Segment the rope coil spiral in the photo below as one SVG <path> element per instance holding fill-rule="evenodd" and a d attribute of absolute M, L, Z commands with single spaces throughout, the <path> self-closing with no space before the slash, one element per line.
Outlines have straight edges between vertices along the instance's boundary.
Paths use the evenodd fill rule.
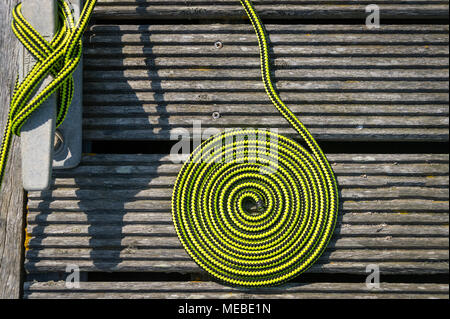
<path fill-rule="evenodd" d="M 305 127 L 281 100 L 273 86 L 270 71 L 268 42 L 263 25 L 249 0 L 240 0 L 257 34 L 260 49 L 262 76 L 266 91 L 274 105 L 305 141 L 311 152 L 296 142 L 276 133 L 253 129 L 229 131 L 213 136 L 196 149 L 182 168 L 175 183 L 172 199 L 172 215 L 177 234 L 183 246 L 196 263 L 219 281 L 232 285 L 251 287 L 276 285 L 288 281 L 306 270 L 321 256 L 333 233 L 338 213 L 338 197 L 337 184 L 331 166 L 315 140 Z M 248 208 L 247 202 L 259 207 L 256 212 Z"/>
<path fill-rule="evenodd" d="M 23 16 L 21 10 L 23 4 L 19 3 L 13 10 L 12 30 L 18 39 L 37 61 L 27 75 L 20 83 L 17 79 L 14 89 L 9 113 L 0 150 L 0 188 L 5 172 L 9 150 L 11 146 L 13 134 L 20 136 L 20 131 L 25 123 L 36 109 L 53 94 L 58 91 L 58 105 L 56 127 L 58 127 L 64 122 L 73 97 L 74 89 L 74 81 L 72 75 L 81 60 L 82 52 L 82 36 L 85 32 L 97 0 L 87 0 L 76 24 L 70 4 L 63 0 L 58 0 L 59 28 L 53 39 L 49 42 L 40 34 L 33 27 Z M 52 75 L 52 81 L 37 94 L 33 96 L 37 88 L 48 75 Z"/>

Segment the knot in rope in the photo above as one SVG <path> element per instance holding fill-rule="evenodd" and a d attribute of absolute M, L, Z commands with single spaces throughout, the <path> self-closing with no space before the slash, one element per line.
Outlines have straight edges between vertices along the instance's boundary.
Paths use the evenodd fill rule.
<path fill-rule="evenodd" d="M 22 81 L 16 80 L 7 121 L 0 150 L 0 187 L 3 178 L 13 134 L 19 136 L 23 126 L 30 117 L 50 96 L 58 91 L 58 99 L 56 127 L 60 126 L 66 118 L 74 93 L 74 81 L 72 76 L 82 57 L 82 36 L 88 24 L 90 17 L 95 6 L 97 0 L 87 0 L 77 23 L 71 7 L 65 0 L 58 0 L 58 30 L 49 43 L 24 17 L 21 11 L 22 6 L 20 2 L 13 10 L 12 30 L 18 39 L 37 61 Z M 53 76 L 51 81 L 36 94 L 36 90 L 49 75 Z"/>

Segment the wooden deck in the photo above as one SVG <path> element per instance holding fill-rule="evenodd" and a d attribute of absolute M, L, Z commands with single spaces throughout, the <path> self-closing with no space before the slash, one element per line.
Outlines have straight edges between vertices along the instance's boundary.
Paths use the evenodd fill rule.
<path fill-rule="evenodd" d="M 74 169 L 54 172 L 55 181 L 51 191 L 27 193 L 24 298 L 420 298 L 448 298 L 449 246 L 449 154 L 443 150 L 439 154 L 420 151 L 448 142 L 449 41 L 447 0 L 349 1 L 340 0 L 314 1 L 303 0 L 253 1 L 266 22 L 272 44 L 276 83 L 283 99 L 309 128 L 319 141 L 336 147 L 329 157 L 338 178 L 341 200 L 340 216 L 334 237 L 324 255 L 306 274 L 281 287 L 264 289 L 238 289 L 214 283 L 187 255 L 176 236 L 171 220 L 170 203 L 172 188 L 181 164 L 174 164 L 167 155 L 157 151 L 172 143 L 170 134 L 182 127 L 192 133 L 193 121 L 200 121 L 203 129 L 258 127 L 277 128 L 281 134 L 297 137 L 268 101 L 259 77 L 259 61 L 256 38 L 237 0 L 163 0 L 99 0 L 93 21 L 84 39 L 84 139 L 87 151 L 80 166 Z M 364 26 L 366 4 L 380 4 L 382 17 L 391 23 L 370 31 Z M 381 288 L 369 289 L 365 285 L 366 267 L 370 264 L 379 265 L 381 273 Z M 81 268 L 81 288 L 68 289 L 65 285 L 67 264 Z M 129 143 L 141 146 L 144 154 L 125 154 L 120 148 Z M 107 152 L 94 154 L 89 148 L 92 143 L 97 146 L 108 145 Z M 370 154 L 362 154 L 358 147 L 363 144 L 376 150 Z M 390 149 L 374 148 L 381 141 Z M 220 118 L 213 119 L 212 112 L 220 112 Z M 218 40 L 224 45 L 220 49 L 214 45 Z"/>

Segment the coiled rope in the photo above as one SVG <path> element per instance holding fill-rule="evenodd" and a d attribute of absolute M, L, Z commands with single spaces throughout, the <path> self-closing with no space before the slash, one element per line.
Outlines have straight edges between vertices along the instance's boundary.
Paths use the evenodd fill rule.
<path fill-rule="evenodd" d="M 0 150 L 0 190 L 5 171 L 9 152 L 12 140 L 13 134 L 20 136 L 20 131 L 33 112 L 47 99 L 59 89 L 58 96 L 58 105 L 56 127 L 58 127 L 64 122 L 73 97 L 74 89 L 74 83 L 72 75 L 80 61 L 82 54 L 82 36 L 88 24 L 97 0 L 87 0 L 76 24 L 71 8 L 65 0 L 58 0 L 59 29 L 50 43 L 32 27 L 23 16 L 21 12 L 21 2 L 13 9 L 13 18 L 12 29 L 19 40 L 37 61 L 31 70 L 21 82 L 17 81 L 14 89 L 9 113 Z M 51 82 L 37 94 L 33 96 L 36 89 L 50 73 L 53 78 Z"/>
<path fill-rule="evenodd" d="M 272 132 L 251 129 L 228 131 L 214 136 L 195 149 L 180 171 L 173 190 L 172 205 L 173 220 L 179 239 L 188 253 L 198 265 L 218 280 L 232 285 L 252 287 L 276 285 L 289 280 L 308 269 L 320 256 L 326 247 L 333 233 L 338 211 L 338 195 L 337 184 L 331 167 L 320 147 L 305 127 L 282 101 L 273 86 L 270 71 L 268 43 L 264 28 L 250 1 L 240 0 L 256 32 L 260 48 L 262 76 L 266 91 L 276 108 L 300 135 L 309 148 L 309 152 L 297 142 Z M 259 207 L 256 211 L 251 209 L 248 204 Z"/>

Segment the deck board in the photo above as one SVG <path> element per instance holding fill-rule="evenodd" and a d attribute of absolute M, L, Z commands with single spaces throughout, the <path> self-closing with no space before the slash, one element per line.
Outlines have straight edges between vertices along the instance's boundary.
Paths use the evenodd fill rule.
<path fill-rule="evenodd" d="M 324 19 L 359 19 L 364 21 L 367 14 L 364 9 L 370 4 L 377 4 L 380 8 L 383 19 L 448 19 L 449 4 L 448 0 L 398 0 L 394 1 L 378 0 L 357 0 L 353 1 L 345 0 L 321 0 L 317 1 L 305 0 L 283 0 L 279 1 L 265 0 L 253 0 L 258 13 L 264 18 L 277 19 L 297 19 L 301 20 Z M 153 0 L 144 1 L 140 0 L 99 0 L 95 13 L 95 18 L 108 19 L 213 19 L 243 19 L 245 14 L 238 0 L 218 0 L 214 1 L 198 0 L 183 1 L 177 0 L 167 0 L 163 1 Z"/>
<path fill-rule="evenodd" d="M 76 298 L 80 299 L 91 298 L 127 298 L 140 299 L 144 298 L 195 299 L 215 298 L 224 299 L 272 299 L 287 298 L 291 299 L 314 298 L 346 298 L 360 298 L 409 299 L 413 298 L 428 299 L 448 299 L 448 285 L 442 284 L 412 284 L 384 283 L 378 288 L 368 289 L 365 284 L 345 283 L 338 283 L 292 284 L 283 286 L 279 288 L 267 288 L 255 290 L 248 290 L 228 287 L 210 282 L 127 282 L 105 283 L 98 282 L 88 283 L 81 283 L 80 288 L 67 290 L 64 282 L 34 283 L 30 282 L 25 285 L 26 292 L 25 297 L 30 299 L 49 298 Z"/>

